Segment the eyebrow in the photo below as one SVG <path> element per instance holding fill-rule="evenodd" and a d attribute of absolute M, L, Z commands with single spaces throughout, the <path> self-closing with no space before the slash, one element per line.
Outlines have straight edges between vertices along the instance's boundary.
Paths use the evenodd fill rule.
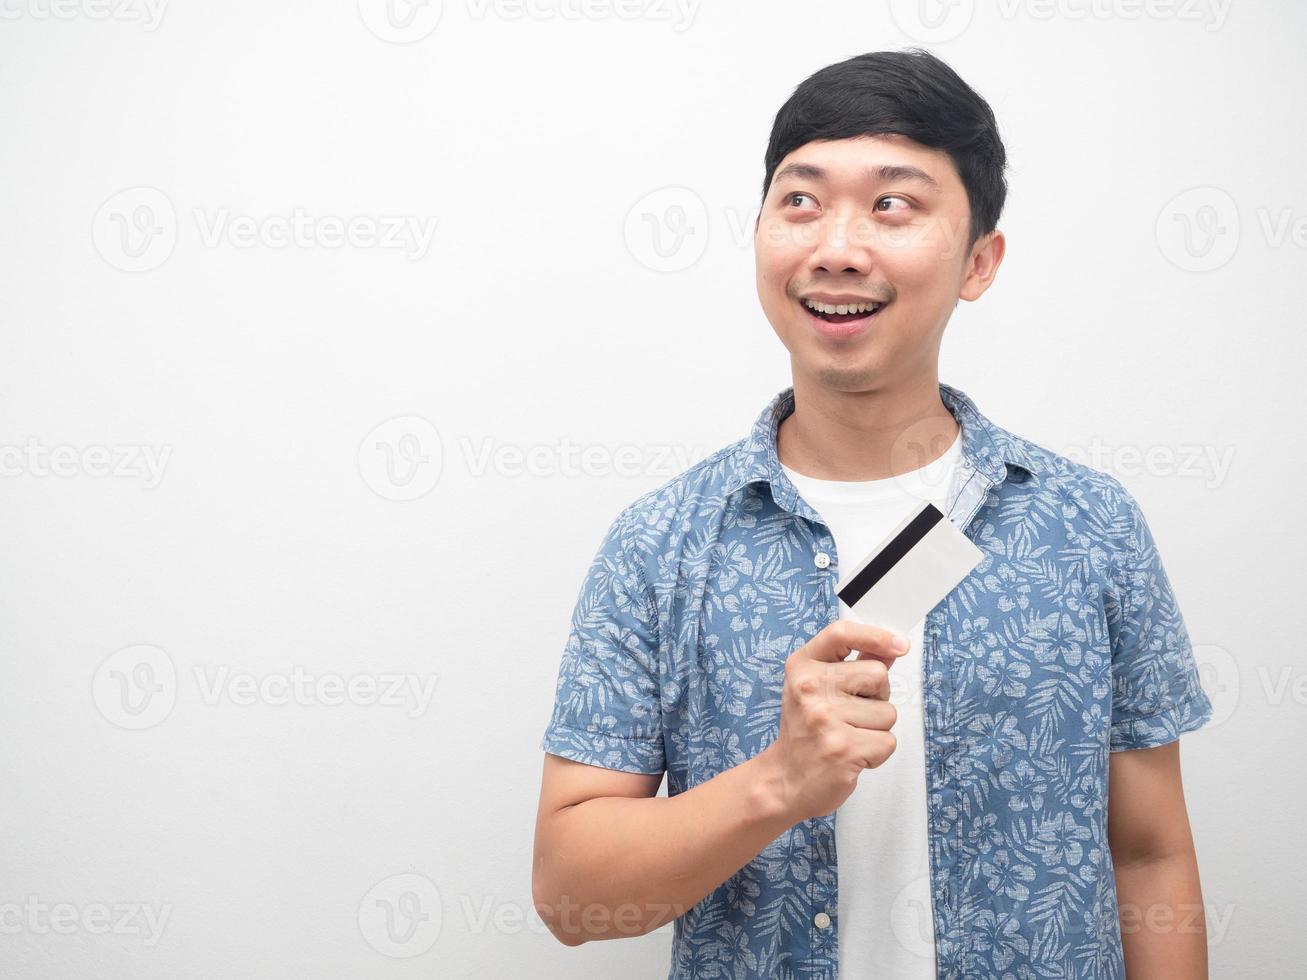
<path fill-rule="evenodd" d="M 869 168 L 869 174 L 880 182 L 909 181 L 923 184 L 938 192 L 943 192 L 940 184 L 922 169 L 911 165 L 887 165 Z M 825 169 L 815 165 L 802 163 L 791 163 L 780 170 L 774 177 L 775 184 L 786 178 L 826 181 L 829 176 Z"/>

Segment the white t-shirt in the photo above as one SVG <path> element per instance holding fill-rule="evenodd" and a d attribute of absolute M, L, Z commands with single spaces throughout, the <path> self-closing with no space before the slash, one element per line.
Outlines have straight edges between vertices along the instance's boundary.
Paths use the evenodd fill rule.
<path fill-rule="evenodd" d="M 912 629 L 910 650 L 890 668 L 890 700 L 897 708 L 895 752 L 879 767 L 864 770 L 853 793 L 836 812 L 836 845 L 839 877 L 838 920 L 839 976 L 851 980 L 934 980 L 936 973 L 929 879 L 922 675 L 923 620 Z M 781 465 L 803 499 L 825 520 L 835 540 L 840 583 L 903 518 L 929 500 L 943 512 L 961 450 L 961 432 L 947 451 L 921 469 L 880 480 L 864 482 L 828 481 L 807 477 Z M 841 602 L 840 619 L 853 618 Z"/>

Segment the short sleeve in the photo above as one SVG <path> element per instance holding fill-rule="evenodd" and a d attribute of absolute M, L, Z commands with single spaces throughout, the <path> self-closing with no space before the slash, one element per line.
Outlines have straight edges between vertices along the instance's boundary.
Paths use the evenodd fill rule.
<path fill-rule="evenodd" d="M 1201 683 L 1188 633 L 1152 533 L 1135 499 L 1123 490 L 1129 518 L 1129 539 L 1120 552 L 1118 612 L 1112 651 L 1112 712 L 1109 751 L 1155 747 L 1203 726 L 1212 716 L 1212 704 Z"/>
<path fill-rule="evenodd" d="M 631 544 L 633 504 L 614 520 L 591 562 L 574 609 L 558 673 L 554 707 L 541 744 L 544 751 L 590 765 L 635 773 L 661 774 L 665 767 L 659 695 L 658 648 L 656 605 L 643 575 L 640 559 Z"/>

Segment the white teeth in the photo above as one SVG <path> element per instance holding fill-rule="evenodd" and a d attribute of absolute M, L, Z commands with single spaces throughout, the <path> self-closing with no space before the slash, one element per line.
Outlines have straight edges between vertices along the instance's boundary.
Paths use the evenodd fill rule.
<path fill-rule="evenodd" d="M 828 314 L 862 313 L 878 309 L 881 304 L 875 303 L 841 304 L 826 304 L 809 300 L 804 300 L 806 306 L 815 311 Z"/>

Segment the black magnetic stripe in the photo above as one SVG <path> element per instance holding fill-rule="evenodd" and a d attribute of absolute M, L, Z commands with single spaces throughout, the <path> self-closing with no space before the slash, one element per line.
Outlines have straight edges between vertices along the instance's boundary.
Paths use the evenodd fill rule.
<path fill-rule="evenodd" d="M 847 606 L 852 607 L 910 551 L 943 517 L 942 512 L 931 503 L 927 503 L 923 509 L 838 593 L 839 597 Z"/>

